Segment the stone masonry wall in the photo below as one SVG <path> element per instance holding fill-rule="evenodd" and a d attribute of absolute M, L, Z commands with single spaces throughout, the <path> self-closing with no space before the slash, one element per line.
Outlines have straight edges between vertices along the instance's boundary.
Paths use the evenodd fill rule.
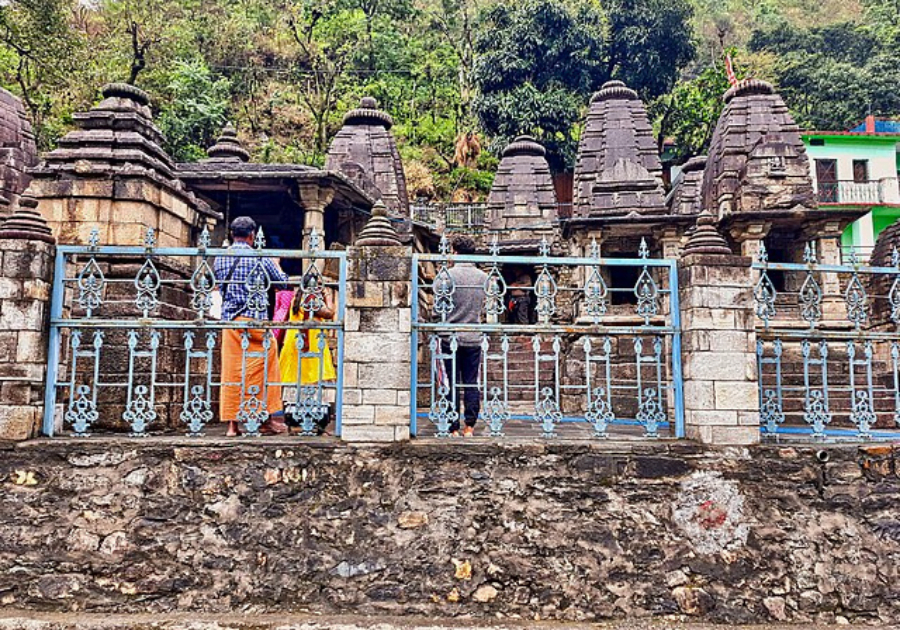
<path fill-rule="evenodd" d="M 900 621 L 900 449 L 837 447 L 818 453 L 813 448 L 762 446 L 710 450 L 690 443 L 505 446 L 459 442 L 399 444 L 362 449 L 334 442 L 301 443 L 286 439 L 250 441 L 92 440 L 34 441 L 0 446 L 0 606 L 61 612 L 79 610 L 110 613 L 215 612 L 238 611 L 386 614 L 499 618 L 598 620 L 641 615 L 729 622 Z"/>
<path fill-rule="evenodd" d="M 747 444 L 759 441 L 759 413 L 756 350 L 750 260 L 743 257 L 724 255 L 690 254 L 684 257 L 679 268 L 679 287 L 682 322 L 684 392 L 686 437 L 707 443 L 724 444 Z"/>
<path fill-rule="evenodd" d="M 403 246 L 358 246 L 348 249 L 348 275 L 344 345 L 344 388 L 341 438 L 351 442 L 389 442 L 409 439 L 411 363 L 410 343 L 411 325 L 410 288 L 411 249 Z"/>
<path fill-rule="evenodd" d="M 47 334 L 53 263 L 55 246 L 44 241 L 15 238 L 0 238 L 0 440 L 18 440 L 30 438 L 36 434 L 42 420 L 44 387 L 47 359 Z"/>

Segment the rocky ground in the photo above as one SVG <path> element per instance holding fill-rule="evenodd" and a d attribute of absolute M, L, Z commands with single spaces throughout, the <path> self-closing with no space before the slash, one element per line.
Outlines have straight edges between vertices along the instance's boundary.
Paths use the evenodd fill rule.
<path fill-rule="evenodd" d="M 577 624 L 512 620 L 493 623 L 484 620 L 464 619 L 443 620 L 376 617 L 340 617 L 261 615 L 248 614 L 223 616 L 185 615 L 106 615 L 84 614 L 40 614 L 21 611 L 0 612 L 0 630 L 321 630 L 443 630 L 464 628 L 470 630 L 519 630 L 526 628 L 537 630 L 725 630 L 730 629 L 757 630 L 818 630 L 852 628 L 848 625 L 775 625 L 733 626 L 698 624 L 686 624 L 676 620 L 639 620 L 605 624 Z M 871 630 L 887 630 L 888 626 L 851 626 Z"/>

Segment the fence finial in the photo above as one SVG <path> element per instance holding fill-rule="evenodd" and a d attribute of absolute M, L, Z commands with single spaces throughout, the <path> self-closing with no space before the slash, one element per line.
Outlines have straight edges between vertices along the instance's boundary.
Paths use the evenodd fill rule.
<path fill-rule="evenodd" d="M 95 249 L 99 246 L 99 229 L 96 227 L 92 227 L 89 237 L 88 242 L 90 248 Z"/>
<path fill-rule="evenodd" d="M 589 257 L 595 259 L 600 259 L 600 249 L 599 245 L 596 240 L 596 238 L 592 238 L 589 248 Z"/>
<path fill-rule="evenodd" d="M 640 245 L 638 251 L 639 258 L 644 259 L 648 259 L 650 254 L 648 246 L 646 242 L 645 238 L 642 237 Z"/>
<path fill-rule="evenodd" d="M 550 255 L 551 249 L 550 244 L 546 236 L 543 236 L 539 247 L 539 251 L 540 255 L 546 257 Z"/>
<path fill-rule="evenodd" d="M 262 226 L 259 226 L 255 238 L 255 242 L 254 242 L 256 249 L 263 249 L 266 243 L 264 233 Z"/>
<path fill-rule="evenodd" d="M 765 264 L 769 262 L 768 253 L 764 241 L 760 241 L 759 248 L 757 256 L 758 262 Z"/>
<path fill-rule="evenodd" d="M 892 246 L 891 261 L 892 265 L 896 267 L 900 267 L 900 253 L 896 246 Z"/>
<path fill-rule="evenodd" d="M 808 264 L 816 264 L 817 261 L 815 248 L 813 244 L 808 242 L 805 246 L 804 251 L 803 261 Z"/>
<path fill-rule="evenodd" d="M 144 243 L 145 248 L 149 250 L 154 248 L 156 244 L 156 238 L 155 231 L 152 227 L 148 227 L 145 234 Z"/>
<path fill-rule="evenodd" d="M 490 252 L 492 256 L 496 257 L 500 255 L 500 249 L 499 242 L 497 234 L 494 234 L 492 240 L 490 247 Z"/>
<path fill-rule="evenodd" d="M 442 234 L 439 245 L 439 253 L 444 256 L 447 256 L 450 252 L 450 245 L 448 240 L 446 234 Z"/>
<path fill-rule="evenodd" d="M 320 236 L 318 232 L 314 226 L 311 230 L 309 237 L 309 250 L 313 252 L 318 252 L 321 245 L 321 241 Z"/>

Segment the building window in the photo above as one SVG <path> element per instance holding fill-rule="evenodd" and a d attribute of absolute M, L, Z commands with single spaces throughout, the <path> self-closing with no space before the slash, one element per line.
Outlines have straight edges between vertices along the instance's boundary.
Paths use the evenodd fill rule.
<path fill-rule="evenodd" d="M 817 186 L 818 190 L 818 201 L 825 203 L 833 203 L 838 201 L 837 161 L 833 159 L 816 159 L 815 161 Z"/>
<path fill-rule="evenodd" d="M 868 160 L 853 160 L 853 181 L 856 183 L 865 183 L 869 181 L 869 177 Z"/>

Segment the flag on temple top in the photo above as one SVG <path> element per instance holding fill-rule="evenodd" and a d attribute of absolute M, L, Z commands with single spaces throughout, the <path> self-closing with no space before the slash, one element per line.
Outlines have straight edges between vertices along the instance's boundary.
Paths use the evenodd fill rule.
<path fill-rule="evenodd" d="M 730 53 L 726 53 L 725 63 L 726 67 L 726 72 L 728 80 L 731 86 L 736 86 L 738 82 L 734 71 L 731 57 Z"/>

